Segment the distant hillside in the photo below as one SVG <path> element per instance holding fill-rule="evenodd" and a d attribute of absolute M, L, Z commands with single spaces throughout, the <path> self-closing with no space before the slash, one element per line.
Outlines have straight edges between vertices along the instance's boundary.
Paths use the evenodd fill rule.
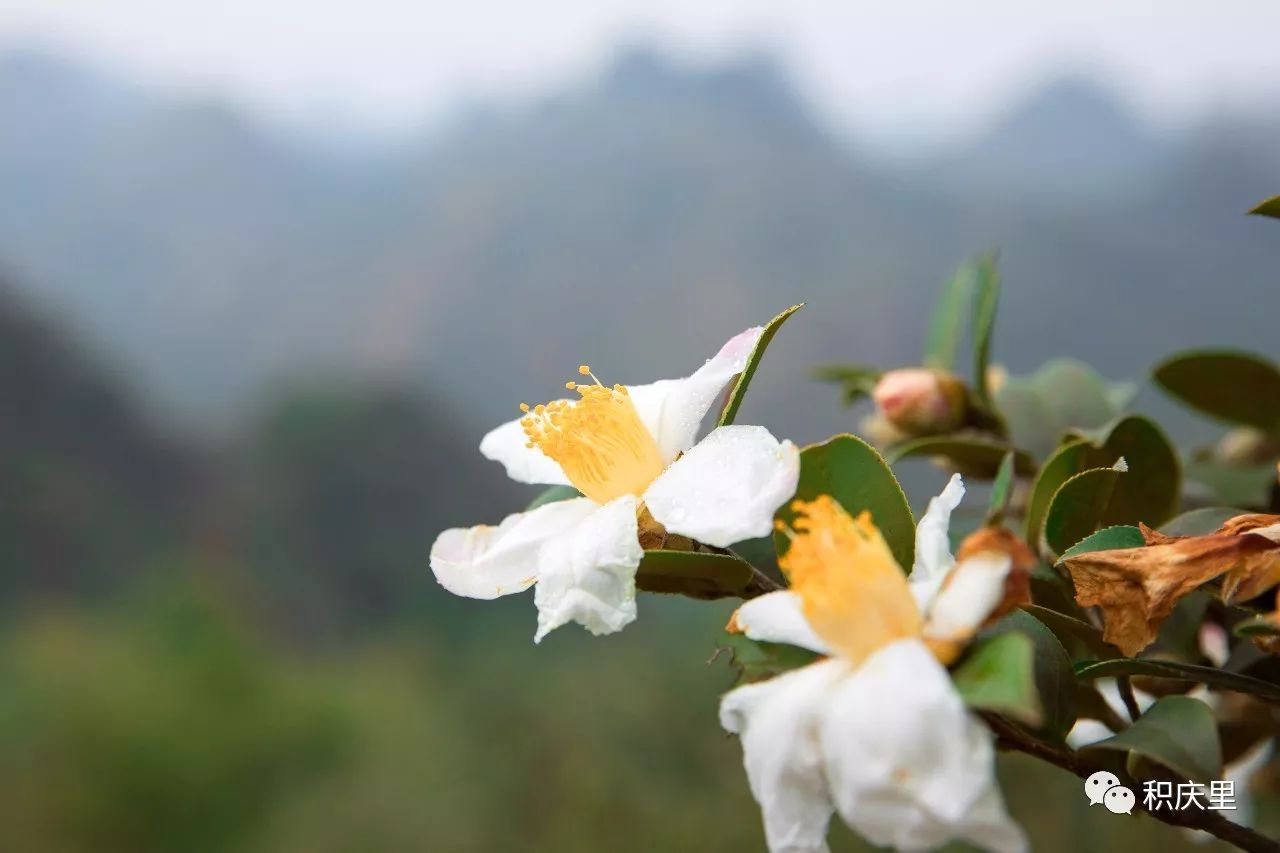
<path fill-rule="evenodd" d="M 107 592 L 122 580 L 150 570 L 186 534 L 192 496 L 192 456 L 162 433 L 139 406 L 126 385 L 63 334 L 64 330 L 18 303 L 8 285 L 0 281 L 0 607 L 9 608 L 19 598 Z"/>
<path fill-rule="evenodd" d="M 1275 231 L 1240 214 L 1280 182 L 1280 115 L 1217 118 L 1183 137 L 1161 136 L 1091 83 L 1051 84 L 993 124 L 989 133 L 927 163 L 890 169 L 819 130 L 776 67 L 758 56 L 712 68 L 683 67 L 654 52 L 625 53 L 601 79 L 512 113 L 474 109 L 445 130 L 388 152 L 329 157 L 305 140 L 281 138 L 222 104 L 177 102 L 39 56 L 0 57 L 0 178 L 9 196 L 0 210 L 0 255 L 143 375 L 161 397 L 209 420 L 227 419 L 269 377 L 307 367 L 407 376 L 441 389 L 466 426 L 510 416 L 519 400 L 556 394 L 561 377 L 588 358 L 611 380 L 640 380 L 689 370 L 730 334 L 802 299 L 812 306 L 782 340 L 748 406 L 783 404 L 772 425 L 809 439 L 849 424 L 828 391 L 801 380 L 803 367 L 821 359 L 911 360 L 918 350 L 928 304 L 956 261 L 981 248 L 1003 246 L 1007 288 L 996 355 L 1021 370 L 1058 351 L 1079 355 L 1112 374 L 1137 373 L 1172 345 L 1214 342 L 1273 349 L 1278 257 Z"/>

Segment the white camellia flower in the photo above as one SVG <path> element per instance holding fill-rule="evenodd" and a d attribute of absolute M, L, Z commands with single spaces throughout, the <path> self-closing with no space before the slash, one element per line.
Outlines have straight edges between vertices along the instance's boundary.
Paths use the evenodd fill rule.
<path fill-rule="evenodd" d="M 689 377 L 643 385 L 602 385 L 584 364 L 578 371 L 593 383 L 566 383 L 580 398 L 521 408 L 526 416 L 493 429 L 480 443 L 481 454 L 504 465 L 508 476 L 523 483 L 574 486 L 584 495 L 508 516 L 497 526 L 450 529 L 438 536 L 430 555 L 431 567 L 440 584 L 457 595 L 487 599 L 524 590 L 536 583 L 535 602 L 539 613 L 536 640 L 572 620 L 596 634 L 615 633 L 636 618 L 635 576 L 643 554 L 639 539 L 641 529 L 659 524 L 667 532 L 719 547 L 770 534 L 775 510 L 794 494 L 799 476 L 799 450 L 789 441 L 778 442 L 763 426 L 719 426 L 694 445 L 701 422 L 726 385 L 743 370 L 764 329 L 755 326 L 732 338 L 718 353 Z"/>
<path fill-rule="evenodd" d="M 829 496 L 794 504 L 797 516 L 788 552 L 779 559 L 791 587 L 748 601 L 735 614 L 729 628 L 754 639 L 802 646 L 829 657 L 773 679 L 736 688 L 723 698 L 719 715 L 725 729 L 740 736 L 750 787 L 763 812 L 767 842 L 772 853 L 825 852 L 828 823 L 833 812 L 875 845 L 923 851 L 960 839 L 1001 853 L 1027 850 L 1025 835 L 1006 813 L 993 771 L 992 735 L 965 707 L 943 665 L 955 657 L 1002 599 L 1009 558 L 983 552 L 956 565 L 947 546 L 947 523 L 964 490 L 957 476 L 930 506 L 918 529 L 916 566 L 909 584 L 867 513 L 854 520 Z"/>

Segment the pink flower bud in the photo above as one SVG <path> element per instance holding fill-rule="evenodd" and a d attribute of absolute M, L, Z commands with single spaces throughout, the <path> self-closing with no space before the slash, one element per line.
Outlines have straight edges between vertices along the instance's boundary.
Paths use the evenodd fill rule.
<path fill-rule="evenodd" d="M 963 425 L 965 412 L 965 395 L 963 385 L 954 377 L 941 371 L 923 368 L 905 368 L 889 371 L 883 375 L 874 389 L 873 398 L 880 412 L 894 426 L 910 435 L 931 435 L 949 432 Z"/>

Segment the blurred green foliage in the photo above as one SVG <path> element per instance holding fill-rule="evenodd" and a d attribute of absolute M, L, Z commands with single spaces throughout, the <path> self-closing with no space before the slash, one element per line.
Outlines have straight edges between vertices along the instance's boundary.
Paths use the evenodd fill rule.
<path fill-rule="evenodd" d="M 739 744 L 716 727 L 717 698 L 733 677 L 724 661 L 704 661 L 731 606 L 646 596 L 644 619 L 607 643 L 565 631 L 535 649 L 530 602 L 462 602 L 451 620 L 363 643 L 343 653 L 314 659 L 263 642 L 202 580 L 192 584 L 164 585 L 108 611 L 51 613 L 25 619 L 7 631 L 0 656 L 0 813 L 6 849 L 55 853 L 149 853 L 153 851 L 355 852 L 422 850 L 634 851 L 763 849 L 758 815 L 740 766 Z M 1016 755 L 1000 764 L 1010 806 L 1041 851 L 1124 849 L 1205 850 L 1177 831 L 1144 818 L 1122 818 L 1087 806 L 1077 778 Z M 836 826 L 833 850 L 869 849 Z"/>

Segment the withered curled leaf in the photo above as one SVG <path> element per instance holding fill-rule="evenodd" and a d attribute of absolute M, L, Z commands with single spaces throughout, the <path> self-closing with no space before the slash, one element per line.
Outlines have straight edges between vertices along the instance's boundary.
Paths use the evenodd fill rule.
<path fill-rule="evenodd" d="M 1104 639 L 1132 657 L 1152 643 L 1161 625 L 1181 598 L 1208 581 L 1223 576 L 1222 597 L 1228 602 L 1252 599 L 1280 580 L 1280 516 L 1251 514 L 1233 517 L 1212 534 L 1174 538 L 1140 525 L 1146 543 L 1143 547 L 1086 552 L 1063 560 L 1075 584 L 1077 602 L 1083 606 L 1100 606 L 1104 622 Z"/>

